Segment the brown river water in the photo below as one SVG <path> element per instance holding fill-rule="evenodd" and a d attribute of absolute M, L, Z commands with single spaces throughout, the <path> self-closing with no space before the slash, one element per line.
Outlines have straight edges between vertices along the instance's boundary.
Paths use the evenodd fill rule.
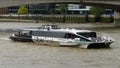
<path fill-rule="evenodd" d="M 12 32 L 0 32 L 0 68 L 120 68 L 120 33 L 120 28 L 101 28 L 97 29 L 92 29 L 92 30 L 106 33 L 113 37 L 115 40 L 115 41 L 110 47 L 110 48 L 92 49 L 84 49 L 72 47 L 66 47 L 50 46 L 40 45 L 30 42 L 32 43 L 24 42 L 14 42 L 8 39 Z M 4 24 L 0 24 L 2 26 Z"/>

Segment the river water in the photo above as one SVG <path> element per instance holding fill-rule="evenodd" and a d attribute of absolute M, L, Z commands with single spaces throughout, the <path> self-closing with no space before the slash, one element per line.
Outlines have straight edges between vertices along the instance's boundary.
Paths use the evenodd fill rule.
<path fill-rule="evenodd" d="M 92 49 L 85 49 L 70 47 L 65 47 L 51 46 L 39 45 L 34 43 L 18 42 L 14 42 L 8 39 L 12 32 L 6 32 L 4 31 L 0 32 L 0 68 L 120 68 L 120 33 L 120 28 L 101 28 L 97 29 L 92 29 L 92 30 L 106 33 L 113 37 L 116 41 L 110 47 L 110 48 Z M 0 26 L 6 25 L 7 24 L 12 24 L 9 26 L 4 28 L 11 28 L 14 26 L 16 27 L 18 26 L 21 27 L 27 24 L 23 23 L 21 24 L 23 25 L 19 26 L 18 22 L 15 26 L 13 23 L 2 23 Z M 3 28 L 5 27 L 0 27 L 0 28 L 5 29 Z M 31 26 L 33 25 L 32 23 Z M 13 24 L 13 26 L 11 25 Z M 90 24 L 89 26 L 91 26 Z"/>

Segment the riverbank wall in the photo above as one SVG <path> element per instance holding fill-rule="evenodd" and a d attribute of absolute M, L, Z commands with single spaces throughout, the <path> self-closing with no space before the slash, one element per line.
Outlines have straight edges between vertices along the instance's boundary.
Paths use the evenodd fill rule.
<path fill-rule="evenodd" d="M 105 23 L 112 23 L 114 20 L 113 16 L 107 15 L 102 15 L 99 19 L 98 17 L 99 21 L 95 21 L 98 19 L 93 15 L 86 15 L 88 16 L 84 15 L 39 15 L 41 14 L 37 15 L 31 15 L 27 14 L 21 15 L 13 14 L 9 15 L 11 14 L 5 14 L 7 15 L 4 14 L 2 15 L 0 15 L 0 21 L 3 22 L 26 22 L 37 23 L 46 22 L 50 22 L 65 23 L 94 23 L 98 22 Z"/>

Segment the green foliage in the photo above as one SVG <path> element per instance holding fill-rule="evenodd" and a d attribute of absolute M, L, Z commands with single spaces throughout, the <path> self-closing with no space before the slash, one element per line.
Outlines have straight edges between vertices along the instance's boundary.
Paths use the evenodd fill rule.
<path fill-rule="evenodd" d="M 59 4 L 58 10 L 59 9 L 61 14 L 65 14 L 68 10 L 68 5 L 66 4 Z"/>
<path fill-rule="evenodd" d="M 63 14 L 63 21 L 61 22 L 65 23 L 66 21 L 65 13 L 66 14 L 68 10 L 68 5 L 66 4 L 59 4 L 58 8 L 61 14 Z"/>
<path fill-rule="evenodd" d="M 104 8 L 94 7 L 93 6 L 90 10 L 90 13 L 97 16 L 99 16 L 106 10 Z"/>
<path fill-rule="evenodd" d="M 90 13 L 94 15 L 95 15 L 95 22 L 101 22 L 101 16 L 103 13 L 104 11 L 105 13 L 105 9 L 97 7 L 93 7 L 90 9 Z"/>
<path fill-rule="evenodd" d="M 28 12 L 28 7 L 27 9 L 25 5 L 22 6 L 21 5 L 18 11 L 18 14 L 27 14 Z"/>
<path fill-rule="evenodd" d="M 56 10 L 54 9 L 56 8 L 51 8 L 49 11 L 50 14 L 54 14 Z"/>

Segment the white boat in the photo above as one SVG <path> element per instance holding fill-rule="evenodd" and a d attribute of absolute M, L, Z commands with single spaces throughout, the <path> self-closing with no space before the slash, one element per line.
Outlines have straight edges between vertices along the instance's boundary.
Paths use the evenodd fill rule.
<path fill-rule="evenodd" d="M 101 33 L 94 32 L 89 30 L 85 30 L 71 29 L 67 28 L 63 29 L 64 28 L 58 28 L 55 26 L 53 26 L 57 28 L 52 28 L 51 25 L 44 25 L 45 28 L 35 29 L 27 29 L 29 30 L 31 34 L 31 38 L 33 42 L 40 44 L 51 45 L 67 46 L 73 46 L 77 47 L 75 46 L 82 48 L 96 48 L 105 47 L 109 47 L 111 43 L 115 42 L 114 41 L 114 39 L 113 39 L 109 36 L 105 34 Z"/>

